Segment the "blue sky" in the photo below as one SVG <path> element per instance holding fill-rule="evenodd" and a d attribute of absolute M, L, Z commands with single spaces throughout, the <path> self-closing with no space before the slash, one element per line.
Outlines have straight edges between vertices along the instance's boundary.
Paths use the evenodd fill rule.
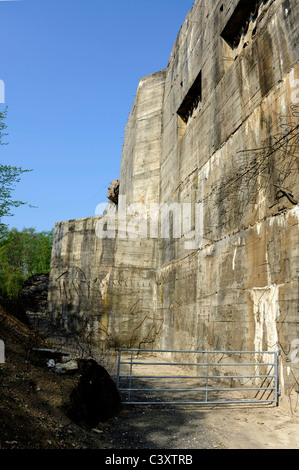
<path fill-rule="evenodd" d="M 13 197 L 27 202 L 37 208 L 21 207 L 14 210 L 15 216 L 2 220 L 13 228 L 35 227 L 39 231 L 52 229 L 57 221 L 94 215 L 97 204 L 105 202 L 108 186 L 119 174 L 125 125 L 132 106 L 139 79 L 166 67 L 175 39 L 188 12 L 192 8 L 193 0 L 105 0 L 30 0 L 10 1 L 0 0 L 1 52 L 0 80 L 5 83 L 5 103 L 0 105 L 1 111 L 7 104 L 8 114 L 6 121 L 9 145 L 0 147 L 1 163 L 10 164 L 34 171 L 24 174 L 13 193 Z"/>

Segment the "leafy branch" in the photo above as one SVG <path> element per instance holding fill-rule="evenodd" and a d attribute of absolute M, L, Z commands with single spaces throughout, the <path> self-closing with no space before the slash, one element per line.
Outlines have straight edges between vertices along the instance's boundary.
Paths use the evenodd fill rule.
<path fill-rule="evenodd" d="M 2 221 L 3 217 L 12 216 L 12 209 L 28 203 L 18 200 L 14 200 L 12 197 L 12 192 L 15 188 L 16 183 L 20 182 L 20 176 L 24 173 L 30 172 L 31 170 L 23 169 L 20 167 L 2 164 L 0 162 L 0 238 L 2 238 L 7 231 L 7 226 Z M 7 127 L 4 121 L 7 116 L 7 106 L 4 111 L 0 112 L 0 145 L 7 145 L 7 143 L 4 143 L 2 139 L 7 135 L 4 131 Z"/>

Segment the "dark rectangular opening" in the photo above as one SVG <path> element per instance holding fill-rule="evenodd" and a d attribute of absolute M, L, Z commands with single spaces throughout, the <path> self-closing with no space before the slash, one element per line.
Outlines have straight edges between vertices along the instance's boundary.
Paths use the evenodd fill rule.
<path fill-rule="evenodd" d="M 240 0 L 238 4 L 224 29 L 221 36 L 232 48 L 238 47 L 241 37 L 247 32 L 250 21 L 255 21 L 258 15 L 259 8 L 262 4 L 266 4 L 268 0 Z"/>
<path fill-rule="evenodd" d="M 194 111 L 198 106 L 201 101 L 202 97 L 202 75 L 201 70 L 200 72 L 189 90 L 177 112 L 177 113 L 186 124 L 189 118 L 191 117 Z"/>

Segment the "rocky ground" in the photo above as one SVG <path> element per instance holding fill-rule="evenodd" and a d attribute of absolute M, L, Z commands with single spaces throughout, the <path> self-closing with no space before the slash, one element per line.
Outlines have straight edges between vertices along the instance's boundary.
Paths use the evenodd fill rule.
<path fill-rule="evenodd" d="M 291 414 L 288 409 L 278 407 L 228 406 L 187 408 L 161 405 L 152 405 L 136 406 L 124 405 L 121 411 L 114 417 L 90 429 L 82 428 L 70 420 L 65 412 L 71 391 L 78 382 L 80 376 L 78 372 L 58 374 L 48 366 L 46 360 L 33 350 L 33 348 L 50 347 L 49 343 L 43 341 L 25 325 L 2 311 L 0 318 L 0 335 L 5 344 L 6 362 L 0 365 L 0 449 L 100 449 L 111 451 L 118 449 L 132 450 L 145 449 L 266 449 L 299 449 L 299 423 L 298 414 Z M 102 358 L 107 365 L 107 370 L 116 363 L 117 353 L 112 352 L 107 363 L 107 356 Z"/>

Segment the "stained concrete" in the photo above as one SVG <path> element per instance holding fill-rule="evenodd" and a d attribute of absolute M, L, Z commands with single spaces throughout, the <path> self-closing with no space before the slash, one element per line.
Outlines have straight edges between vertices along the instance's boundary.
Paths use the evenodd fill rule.
<path fill-rule="evenodd" d="M 297 0 L 271 0 L 259 2 L 257 17 L 249 20 L 249 26 L 235 49 L 227 43 L 222 34 L 240 3 L 235 0 L 207 2 L 204 8 L 199 1 L 188 14 L 177 37 L 166 69 L 141 79 L 126 127 L 119 181 L 119 196 L 126 197 L 126 206 L 135 203 L 135 211 L 148 210 L 151 204 L 191 203 L 193 207 L 199 203 L 202 209 L 202 240 L 194 249 L 186 249 L 187 237 L 175 238 L 172 231 L 169 238 L 133 237 L 140 229 L 131 212 L 120 220 L 121 208 L 116 206 L 115 226 L 120 229 L 115 238 L 98 238 L 95 229 L 102 219 L 96 217 L 56 223 L 50 280 L 49 301 L 50 314 L 67 325 L 85 320 L 96 342 L 105 341 L 114 346 L 140 346 L 179 349 L 268 350 L 281 349 L 280 382 L 283 396 L 297 395 L 299 376 L 298 364 L 290 359 L 291 341 L 299 337 L 298 311 L 299 233 L 298 113 L 299 103 L 298 27 L 299 9 Z M 200 73 L 202 94 L 197 107 L 185 123 L 177 113 Z M 125 220 L 130 232 L 125 239 L 121 228 Z M 192 212 L 191 229 L 196 223 Z"/>

